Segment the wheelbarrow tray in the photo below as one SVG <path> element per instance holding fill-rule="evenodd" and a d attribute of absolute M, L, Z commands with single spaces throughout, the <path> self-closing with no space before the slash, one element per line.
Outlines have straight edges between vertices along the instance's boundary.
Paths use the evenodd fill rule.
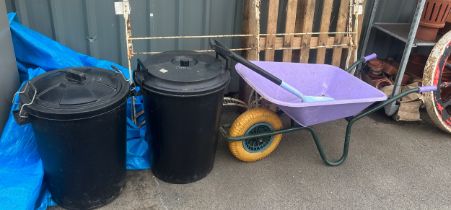
<path fill-rule="evenodd" d="M 259 94 L 265 99 L 275 104 L 296 122 L 303 126 L 308 126 L 344 118 L 356 115 L 375 102 L 379 101 L 383 101 L 387 99 L 386 95 L 382 92 L 341 69 L 335 66 L 320 64 L 305 64 L 282 62 L 253 61 L 255 64 L 273 74 L 294 87 L 306 95 L 317 96 L 326 96 L 334 98 L 336 100 L 324 102 L 311 102 L 305 103 L 295 96 L 251 70 L 241 64 L 236 64 L 236 69 L 239 75 Z"/>

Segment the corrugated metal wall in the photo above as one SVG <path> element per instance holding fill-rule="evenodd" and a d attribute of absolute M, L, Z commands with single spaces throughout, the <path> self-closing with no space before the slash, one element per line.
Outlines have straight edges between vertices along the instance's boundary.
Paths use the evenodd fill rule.
<path fill-rule="evenodd" d="M 79 52 L 99 58 L 113 61 L 126 66 L 127 62 L 123 18 L 115 14 L 114 7 L 114 2 L 118 0 L 13 0 L 5 0 L 9 11 L 15 11 L 22 23 Z M 133 36 L 163 36 L 186 35 L 229 34 L 236 34 L 241 33 L 241 26 L 243 10 L 243 0 L 130 0 L 131 8 L 131 17 L 133 32 Z M 135 51 L 155 51 L 208 49 L 208 39 L 190 39 L 178 40 L 170 39 L 168 40 L 146 40 L 134 41 Z M 238 85 L 237 74 L 233 74 L 233 79 L 229 87 L 229 91 L 238 91 Z M 240 45 L 240 39 L 221 39 L 226 44 L 234 47 Z M 136 58 L 144 58 L 144 55 L 135 56 L 132 62 L 134 66 Z"/>
<path fill-rule="evenodd" d="M 124 27 L 122 17 L 114 14 L 114 0 L 72 0 L 68 1 L 56 0 L 6 0 L 9 11 L 16 11 L 22 23 L 40 32 L 77 51 L 103 59 L 111 60 L 126 65 L 126 60 L 124 37 Z M 131 0 L 131 17 L 134 36 L 161 36 L 215 34 L 232 34 L 241 32 L 241 22 L 243 6 L 242 0 L 149 0 Z M 179 49 L 207 49 L 207 40 L 189 39 L 190 40 L 134 41 L 136 51 L 161 51 Z M 230 39 L 225 41 L 227 45 L 233 43 Z"/>
<path fill-rule="evenodd" d="M 76 50 L 99 58 L 111 60 L 126 65 L 126 59 L 124 37 L 124 28 L 122 17 L 114 14 L 114 0 L 5 0 L 9 11 L 16 11 L 22 23 Z M 147 35 L 158 36 L 185 35 L 218 34 L 236 34 L 241 33 L 241 26 L 244 0 L 130 0 L 132 9 L 132 23 L 134 36 L 143 36 Z M 376 22 L 410 22 L 417 0 L 380 0 Z M 196 39 L 182 40 L 171 40 L 145 41 L 134 41 L 136 51 L 161 51 L 179 49 L 207 49 L 207 40 Z M 373 29 L 373 35 L 370 39 L 368 50 L 379 52 L 382 56 L 396 56 L 403 47 L 402 43 L 378 31 Z M 240 39 L 222 39 L 226 44 L 238 47 L 240 43 Z M 262 31 L 265 31 L 267 13 L 263 12 L 261 19 Z M 323 0 L 318 0 L 315 14 L 320 14 L 320 6 Z M 279 32 L 283 29 L 284 17 L 279 18 Z M 286 0 L 282 0 L 279 9 L 285 10 Z M 320 22 L 315 22 L 313 32 L 318 30 Z M 262 1 L 262 7 L 267 7 L 267 1 Z M 367 0 L 370 6 L 374 0 Z"/>
<path fill-rule="evenodd" d="M 120 0 L 73 0 L 69 1 L 55 0 L 5 0 L 10 11 L 16 11 L 22 23 L 76 50 L 99 58 L 111 60 L 126 65 L 126 58 L 124 40 L 124 31 L 122 17 L 114 14 L 114 1 Z M 134 36 L 161 36 L 215 34 L 234 34 L 241 33 L 241 28 L 244 0 L 130 0 L 132 9 L 132 23 Z M 136 51 L 161 51 L 179 49 L 204 49 L 208 48 L 206 40 L 199 39 L 179 40 L 165 40 L 153 41 L 143 40 L 134 42 Z M 278 32 L 282 32 L 285 24 L 285 15 L 287 0 L 281 0 L 279 8 Z M 266 32 L 266 25 L 268 1 L 262 0 L 261 31 Z M 332 17 L 331 28 L 335 28 L 336 20 L 338 16 L 339 1 L 336 0 Z M 315 20 L 320 20 L 321 11 L 323 0 L 317 0 L 315 10 Z M 314 21 L 314 31 L 318 31 L 321 23 L 320 21 Z M 240 44 L 240 39 L 233 39 L 233 46 L 237 48 Z M 232 39 L 225 39 L 226 44 L 232 44 Z"/>

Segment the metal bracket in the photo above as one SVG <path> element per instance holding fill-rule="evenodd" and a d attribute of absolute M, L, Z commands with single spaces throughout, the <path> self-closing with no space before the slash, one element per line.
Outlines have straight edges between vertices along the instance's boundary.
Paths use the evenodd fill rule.
<path fill-rule="evenodd" d="M 130 79 L 127 79 L 123 73 L 121 73 L 123 72 L 119 70 L 116 66 L 112 65 L 111 66 L 112 70 L 118 74 L 120 74 L 123 78 L 123 79 L 129 83 L 130 83 Z"/>
<path fill-rule="evenodd" d="M 28 87 L 32 87 L 34 91 L 33 96 L 30 102 L 26 103 L 21 105 L 18 115 L 20 116 L 18 117 L 24 118 L 28 118 L 28 116 L 27 115 L 23 115 L 22 113 L 25 106 L 29 106 L 29 105 L 33 104 L 37 94 L 37 89 L 32 85 L 28 83 L 30 82 L 27 82 L 25 87 L 24 87 L 23 91 L 21 91 L 15 94 L 18 94 L 20 98 L 20 94 L 21 94 L 25 93 Z"/>
<path fill-rule="evenodd" d="M 16 92 L 13 97 L 11 103 L 14 104 L 14 102 L 17 96 L 21 94 L 25 93 L 25 92 L 28 87 L 29 82 L 28 81 L 25 85 L 25 86 L 22 91 L 19 92 L 19 91 Z"/>
<path fill-rule="evenodd" d="M 114 4 L 115 14 L 118 15 L 130 14 L 130 7 L 129 2 L 114 2 Z"/>
<path fill-rule="evenodd" d="M 359 0 L 355 0 L 355 3 L 353 9 L 353 14 L 356 15 L 362 15 L 363 13 L 363 1 Z"/>

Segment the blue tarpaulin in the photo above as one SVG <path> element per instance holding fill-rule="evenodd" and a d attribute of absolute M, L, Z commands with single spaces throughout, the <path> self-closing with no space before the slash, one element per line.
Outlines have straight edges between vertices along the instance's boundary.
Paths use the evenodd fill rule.
<path fill-rule="evenodd" d="M 0 209 L 46 209 L 48 205 L 53 205 L 50 195 L 45 188 L 45 183 L 43 183 L 43 165 L 36 148 L 36 144 L 30 124 L 20 126 L 14 120 L 11 113 L 0 139 Z M 101 60 L 82 54 L 76 52 L 20 24 L 16 19 L 15 13 L 9 13 L 8 17 L 10 24 L 14 48 L 21 80 L 23 82 L 31 79 L 38 75 L 52 70 L 70 67 L 92 66 L 107 69 L 111 69 L 112 65 L 121 70 L 125 77 L 129 77 L 127 69 L 119 65 L 109 61 Z M 127 108 L 128 109 L 127 130 L 127 169 L 146 169 L 150 168 L 149 153 L 149 148 L 144 136 L 145 132 L 144 127 L 140 128 L 130 120 L 131 106 L 129 101 Z M 142 99 L 138 97 L 136 108 L 138 111 L 142 110 Z M 17 96 L 11 110 L 17 109 Z M 143 118 L 138 120 L 142 122 Z"/>

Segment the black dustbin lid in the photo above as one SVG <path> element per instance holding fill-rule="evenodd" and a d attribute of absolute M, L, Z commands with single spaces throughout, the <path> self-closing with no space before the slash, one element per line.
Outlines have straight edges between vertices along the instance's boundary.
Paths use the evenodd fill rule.
<path fill-rule="evenodd" d="M 129 93 L 129 84 L 121 73 L 103 69 L 90 67 L 81 67 L 79 68 L 71 68 L 51 71 L 34 78 L 27 84 L 23 86 L 22 90 L 24 93 L 20 94 L 20 100 L 21 104 L 30 104 L 23 107 L 24 111 L 31 115 L 44 118 L 53 119 L 73 119 L 83 117 L 87 117 L 106 112 L 115 107 L 116 104 L 122 103 Z"/>
<path fill-rule="evenodd" d="M 163 94 L 176 95 L 201 95 L 211 93 L 223 88 L 230 81 L 230 74 L 225 67 L 224 63 L 213 55 L 191 51 L 169 51 L 149 56 L 144 62 L 144 69 L 138 69 L 135 75 L 135 82 L 146 90 L 156 92 Z"/>

